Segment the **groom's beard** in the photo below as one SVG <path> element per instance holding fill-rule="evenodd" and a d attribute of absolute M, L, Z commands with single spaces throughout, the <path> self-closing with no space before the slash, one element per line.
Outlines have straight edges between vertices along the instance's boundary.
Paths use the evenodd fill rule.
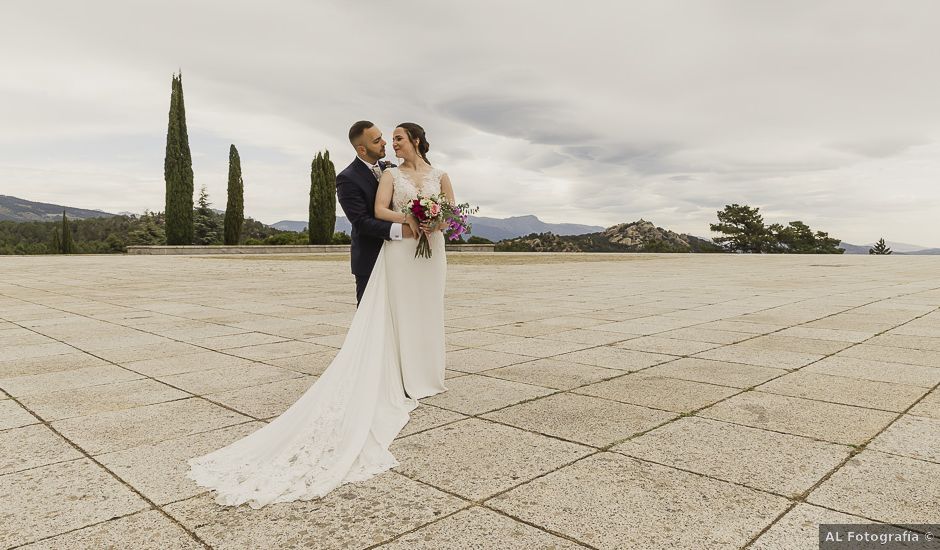
<path fill-rule="evenodd" d="M 385 149 L 378 152 L 367 151 L 368 155 L 368 159 L 372 165 L 373 164 L 386 157 L 386 153 Z"/>

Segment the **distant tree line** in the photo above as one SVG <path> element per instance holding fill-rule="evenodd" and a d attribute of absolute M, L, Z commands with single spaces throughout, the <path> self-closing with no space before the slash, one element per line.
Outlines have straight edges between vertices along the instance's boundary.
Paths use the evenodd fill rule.
<path fill-rule="evenodd" d="M 90 254 L 124 253 L 129 245 L 162 245 L 166 243 L 165 222 L 165 213 L 146 212 L 141 215 L 125 215 L 77 220 L 67 219 L 58 221 L 30 222 L 0 221 L 0 254 L 63 254 L 64 238 L 70 239 L 71 248 L 69 253 Z M 242 234 L 247 245 L 308 244 L 307 234 L 280 230 L 266 225 L 249 217 L 243 220 Z M 208 198 L 205 197 L 206 209 L 194 209 L 194 220 L 197 227 L 205 228 L 203 244 L 216 245 L 224 244 L 222 234 L 216 229 L 224 225 L 223 214 L 209 208 Z M 338 244 L 348 244 L 350 238 L 344 233 L 336 233 L 331 241 Z"/>
<path fill-rule="evenodd" d="M 766 226 L 758 208 L 745 205 L 732 204 L 717 212 L 718 223 L 709 224 L 711 231 L 722 234 L 712 240 L 731 252 L 756 253 L 839 254 L 845 253 L 844 249 L 838 247 L 840 240 L 829 236 L 827 232 L 815 231 L 801 221 L 791 221 L 785 226 L 776 223 Z"/>

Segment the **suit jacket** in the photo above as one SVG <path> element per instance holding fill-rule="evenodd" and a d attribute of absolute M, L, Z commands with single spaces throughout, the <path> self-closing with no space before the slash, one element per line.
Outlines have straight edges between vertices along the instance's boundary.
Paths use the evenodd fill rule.
<path fill-rule="evenodd" d="M 388 240 L 392 224 L 386 221 L 376 219 L 374 207 L 378 184 L 372 171 L 358 157 L 336 177 L 337 197 L 344 212 L 352 227 L 351 242 L 351 271 L 358 277 L 369 277 L 384 241 Z"/>

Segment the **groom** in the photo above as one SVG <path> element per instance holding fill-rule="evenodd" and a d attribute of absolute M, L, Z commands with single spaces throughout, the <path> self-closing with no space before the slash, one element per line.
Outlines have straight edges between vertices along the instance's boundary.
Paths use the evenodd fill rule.
<path fill-rule="evenodd" d="M 356 280 L 356 294 L 358 307 L 384 240 L 399 240 L 414 237 L 409 226 L 376 219 L 374 213 L 374 203 L 382 171 L 394 164 L 380 160 L 386 156 L 385 148 L 386 144 L 381 132 L 371 121 L 357 121 L 349 130 L 349 140 L 356 151 L 357 158 L 336 177 L 336 191 L 341 207 L 352 226 L 351 245 L 351 267 Z"/>

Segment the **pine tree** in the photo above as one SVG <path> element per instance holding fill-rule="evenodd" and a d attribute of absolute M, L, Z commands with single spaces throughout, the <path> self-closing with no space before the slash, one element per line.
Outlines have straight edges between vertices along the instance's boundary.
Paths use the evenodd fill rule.
<path fill-rule="evenodd" d="M 52 237 L 51 249 L 52 253 L 61 253 L 62 246 L 60 236 L 59 228 L 55 226 Z"/>
<path fill-rule="evenodd" d="M 185 118 L 185 111 L 181 78 L 181 74 L 173 76 L 166 146 L 165 171 L 166 194 L 165 199 L 167 245 L 192 245 L 194 235 L 193 220 L 193 197 L 194 189 L 192 163 Z"/>
<path fill-rule="evenodd" d="M 335 168 L 329 157 L 329 151 L 324 154 L 318 153 L 311 165 L 311 180 L 308 228 L 310 244 L 330 244 L 334 233 L 336 210 L 335 179 Z"/>
<path fill-rule="evenodd" d="M 874 247 L 869 249 L 869 255 L 888 255 L 892 254 L 892 250 L 888 247 L 886 245 L 884 238 L 880 238 L 878 242 L 874 246 Z"/>
<path fill-rule="evenodd" d="M 74 252 L 74 243 L 69 222 L 65 212 L 63 210 L 62 228 L 61 251 L 64 254 L 70 254 Z"/>
<path fill-rule="evenodd" d="M 731 204 L 725 206 L 724 210 L 717 212 L 719 223 L 710 225 L 711 231 L 721 233 L 727 236 L 716 237 L 712 240 L 733 252 L 737 251 L 755 253 L 776 251 L 775 240 L 770 230 L 765 226 L 758 207 L 753 208 L 746 205 Z M 781 227 L 776 225 L 774 229 Z"/>
<path fill-rule="evenodd" d="M 224 223 L 224 245 L 238 245 L 244 220 L 243 181 L 241 173 L 240 158 L 236 148 L 233 143 L 230 148 L 227 201 Z"/>
<path fill-rule="evenodd" d="M 205 185 L 201 189 L 198 201 L 198 207 L 195 211 L 193 216 L 194 234 L 193 244 L 200 245 L 210 245 L 217 244 L 221 239 L 220 230 L 219 215 L 210 208 L 207 191 Z"/>

